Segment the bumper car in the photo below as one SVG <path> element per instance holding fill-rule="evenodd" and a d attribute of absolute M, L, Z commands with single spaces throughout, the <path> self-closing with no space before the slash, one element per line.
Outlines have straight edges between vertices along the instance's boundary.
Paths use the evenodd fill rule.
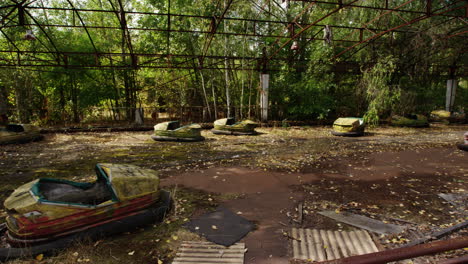
<path fill-rule="evenodd" d="M 458 144 L 457 147 L 461 150 L 468 151 L 468 133 L 467 131 L 464 135 L 464 143 Z"/>
<path fill-rule="evenodd" d="M 255 122 L 250 120 L 244 120 L 237 123 L 234 118 L 222 118 L 224 119 L 219 119 L 214 122 L 214 127 L 211 131 L 215 134 L 230 135 L 254 135 L 258 133 L 254 129 L 259 125 Z"/>
<path fill-rule="evenodd" d="M 185 126 L 181 127 L 179 121 L 171 121 L 167 122 L 160 123 L 154 126 L 154 135 L 151 137 L 156 141 L 181 141 L 188 142 L 201 141 L 205 139 L 201 135 L 201 126 L 197 124 L 192 124 Z"/>
<path fill-rule="evenodd" d="M 38 127 L 28 124 L 9 124 L 6 126 L 0 126 L 0 145 L 7 144 L 12 144 L 25 143 L 42 139 L 44 137 L 40 133 Z"/>
<path fill-rule="evenodd" d="M 57 179 L 41 178 L 25 184 L 16 189 L 5 201 L 4 205 L 7 212 L 6 222 L 0 225 L 1 236 L 0 243 L 0 261 L 26 256 L 32 256 L 42 253 L 51 253 L 56 250 L 70 246 L 74 242 L 86 239 L 97 239 L 104 236 L 130 231 L 138 227 L 161 221 L 172 206 L 170 193 L 159 189 L 159 178 L 155 171 L 141 168 L 132 165 L 96 164 L 97 179 L 93 182 L 81 183 Z"/>
<path fill-rule="evenodd" d="M 392 116 L 391 124 L 392 126 L 405 127 L 414 127 L 416 128 L 429 127 L 429 122 L 427 118 L 423 115 L 415 114 L 410 114 L 402 116 L 396 115 Z"/>
<path fill-rule="evenodd" d="M 451 112 L 443 110 L 433 110 L 430 115 L 431 121 L 437 122 L 454 123 L 464 123 L 466 120 L 466 114 L 461 112 Z"/>
<path fill-rule="evenodd" d="M 362 118 L 348 117 L 344 117 L 346 118 L 339 118 L 333 122 L 333 130 L 331 133 L 336 136 L 360 136 L 364 135 L 365 125 L 365 124 Z"/>

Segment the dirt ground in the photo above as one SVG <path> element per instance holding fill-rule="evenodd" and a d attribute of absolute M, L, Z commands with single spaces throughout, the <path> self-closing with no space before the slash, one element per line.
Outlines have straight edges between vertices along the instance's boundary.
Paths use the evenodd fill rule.
<path fill-rule="evenodd" d="M 153 142 L 150 137 L 151 132 L 134 132 L 46 134 L 43 141 L 26 144 L 0 146 L 0 197 L 3 201 L 17 185 L 41 177 L 64 178 L 80 181 L 92 181 L 94 165 L 99 162 L 128 163 L 160 171 L 162 187 L 175 193 L 176 207 L 164 223 L 99 241 L 84 242 L 55 256 L 46 256 L 41 261 L 28 259 L 11 261 L 11 263 L 78 263 L 159 263 L 170 263 L 181 240 L 202 239 L 184 229 L 181 224 L 220 205 L 228 208 L 256 224 L 256 229 L 242 239 L 248 249 L 245 259 L 246 264 L 264 264 L 288 263 L 292 255 L 288 233 L 292 227 L 340 230 L 355 230 L 351 226 L 334 221 L 316 213 L 322 210 L 349 211 L 407 227 L 411 231 L 397 236 L 373 236 L 385 248 L 394 248 L 421 235 L 468 220 L 467 213 L 439 198 L 438 193 L 468 193 L 468 153 L 456 149 L 455 144 L 462 141 L 463 132 L 468 131 L 468 125 L 447 125 L 438 124 L 422 129 L 384 127 L 370 129 L 366 136 L 358 138 L 331 137 L 329 127 L 257 128 L 260 134 L 256 136 L 219 136 L 203 130 L 206 141 L 193 143 Z M 414 259 L 412 263 L 435 263 L 440 259 L 467 254 L 463 249 L 439 255 Z M 298 204 L 303 204 L 303 220 L 299 222 Z M 451 236 L 467 236 L 467 231 L 459 231 Z"/>

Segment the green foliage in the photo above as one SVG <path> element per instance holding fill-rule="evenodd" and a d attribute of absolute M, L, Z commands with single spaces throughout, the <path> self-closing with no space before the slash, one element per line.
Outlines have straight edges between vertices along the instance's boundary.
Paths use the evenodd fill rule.
<path fill-rule="evenodd" d="M 225 113 L 228 102 L 239 116 L 254 115 L 259 103 L 259 73 L 257 68 L 265 46 L 267 57 L 274 54 L 267 67 L 276 71 L 270 71 L 270 112 L 273 120 L 293 119 L 312 120 L 333 119 L 340 116 L 364 116 L 368 123 L 374 124 L 392 114 L 425 113 L 444 106 L 446 82 L 449 77 L 444 67 L 450 66 L 462 71 L 467 61 L 466 45 L 459 37 L 446 35 L 459 33 L 465 24 L 461 20 L 435 16 L 417 22 L 408 27 L 390 32 L 356 47 L 333 60 L 331 59 L 353 43 L 372 37 L 383 29 L 400 26 L 403 20 L 414 20 L 414 14 L 382 15 L 377 11 L 360 8 L 345 8 L 322 20 L 324 16 L 335 10 L 338 6 L 317 3 L 309 8 L 306 2 L 290 1 L 289 8 L 281 7 L 273 1 L 233 1 L 224 17 L 268 20 L 296 21 L 293 32 L 283 24 L 223 19 L 217 27 L 217 33 L 229 33 L 211 36 L 212 25 L 210 18 L 222 15 L 226 1 L 172 0 L 170 6 L 168 1 L 148 0 L 139 1 L 127 0 L 121 1 L 126 11 L 141 11 L 158 15 L 125 14 L 130 27 L 139 29 L 130 31 L 130 42 L 121 28 L 118 12 L 120 5 L 117 0 L 105 1 L 71 1 L 76 8 L 113 10 L 117 12 L 80 12 L 82 23 L 73 10 L 34 10 L 34 19 L 26 15 L 26 24 L 56 24 L 77 26 L 71 27 L 4 26 L 0 35 L 0 49 L 4 51 L 24 50 L 33 52 L 0 52 L 1 64 L 56 63 L 61 67 L 27 68 L 0 68 L 1 98 L 6 100 L 8 113 L 11 119 L 49 123 L 95 120 L 100 118 L 94 107 L 133 108 L 137 106 L 179 109 L 189 106 L 210 107 L 212 120 L 216 104 L 219 116 Z M 299 49 L 291 50 L 291 42 L 284 46 L 286 39 L 275 36 L 289 36 L 318 20 L 323 25 L 336 25 L 342 28 L 332 27 L 333 38 L 351 41 L 323 43 L 323 28 L 313 26 L 295 38 Z M 457 90 L 456 107 L 462 109 L 467 109 L 468 91 L 466 79 L 462 79 Z M 407 10 L 419 11 L 425 8 L 424 1 L 413 1 L 401 7 Z M 68 1 L 44 0 L 39 5 L 70 8 Z M 201 16 L 207 19 L 171 15 L 171 33 L 164 32 L 169 22 L 166 13 Z M 189 57 L 159 55 L 134 58 L 128 55 L 132 51 L 141 54 L 182 54 Z M 24 41 L 24 32 L 30 28 L 37 37 L 37 41 Z M 87 67 L 96 64 L 119 66 L 119 69 Z M 205 58 L 201 66 L 200 54 L 219 56 L 220 60 Z M 166 66 L 181 65 L 187 69 L 160 69 Z M 443 8 L 447 1 L 433 4 L 433 10 Z M 368 0 L 365 5 L 382 5 L 380 0 Z M 132 68 L 134 62 L 156 68 Z M 6 23 L 17 23 L 16 10 L 10 18 Z M 447 14 L 463 14 L 464 9 L 460 8 Z M 6 16 L 11 9 L 0 9 L 1 16 Z M 239 57 L 224 63 L 223 56 Z M 252 37 L 254 31 L 268 37 Z M 348 27 L 369 28 L 360 32 Z M 88 25 L 88 32 L 80 27 L 81 23 Z M 246 32 L 248 36 L 237 36 L 233 34 Z M 130 109 L 125 115 L 131 120 L 132 115 Z M 99 29 L 106 25 L 114 29 Z M 413 33 L 403 33 L 407 29 Z M 58 55 L 50 52 L 60 51 Z M 361 67 L 361 72 L 354 70 Z"/>
<path fill-rule="evenodd" d="M 361 80 L 360 85 L 366 92 L 368 103 L 368 109 L 364 116 L 364 120 L 367 124 L 375 126 L 379 123 L 380 116 L 384 115 L 388 116 L 394 109 L 396 104 L 400 98 L 400 89 L 396 86 L 392 86 L 390 83 L 396 67 L 395 60 L 390 56 L 389 56 L 382 59 L 371 68 L 363 71 L 363 76 Z"/>

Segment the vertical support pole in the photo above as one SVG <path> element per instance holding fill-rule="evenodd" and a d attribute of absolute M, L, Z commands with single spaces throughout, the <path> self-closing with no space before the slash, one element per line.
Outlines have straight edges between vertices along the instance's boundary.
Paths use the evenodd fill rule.
<path fill-rule="evenodd" d="M 269 74 L 261 73 L 260 76 L 260 81 L 262 89 L 261 92 L 260 104 L 261 114 L 261 121 L 264 122 L 268 121 L 268 102 L 269 82 Z"/>
<path fill-rule="evenodd" d="M 446 111 L 448 111 L 452 112 L 455 99 L 456 90 L 457 86 L 457 80 L 455 79 L 450 79 L 448 80 L 447 81 L 446 103 Z"/>
<path fill-rule="evenodd" d="M 455 99 L 455 95 L 457 86 L 457 81 L 455 77 L 455 72 L 456 68 L 453 66 L 449 68 L 449 80 L 447 80 L 446 100 L 446 111 L 448 111 L 452 112 Z"/>

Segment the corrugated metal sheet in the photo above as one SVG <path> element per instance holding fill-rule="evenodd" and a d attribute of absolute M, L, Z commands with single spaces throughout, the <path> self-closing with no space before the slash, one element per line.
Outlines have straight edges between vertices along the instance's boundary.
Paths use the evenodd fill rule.
<path fill-rule="evenodd" d="M 195 242 L 185 241 L 179 248 L 175 258 L 171 264 L 212 264 L 216 263 L 223 264 L 244 264 L 245 244 L 243 243 L 237 243 L 229 247 L 226 247 L 212 243 L 208 242 Z"/>
<path fill-rule="evenodd" d="M 332 231 L 328 230 L 306 229 L 292 228 L 293 246 L 293 257 L 297 259 L 311 260 L 316 261 L 332 260 L 350 256 L 377 252 L 378 250 L 371 237 L 367 232 L 362 230 L 349 232 Z"/>

